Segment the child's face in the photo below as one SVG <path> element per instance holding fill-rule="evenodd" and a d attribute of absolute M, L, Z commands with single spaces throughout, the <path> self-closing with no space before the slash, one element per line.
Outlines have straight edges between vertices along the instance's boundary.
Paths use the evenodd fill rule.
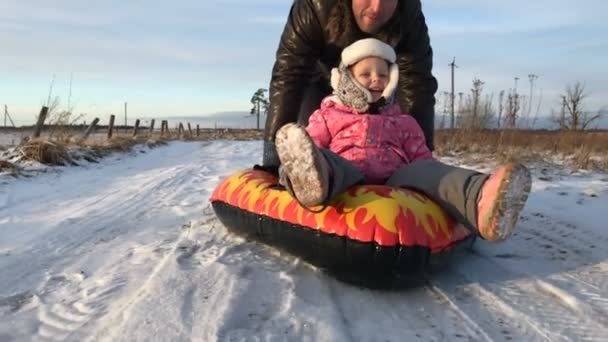
<path fill-rule="evenodd" d="M 352 66 L 351 67 L 351 71 L 356 81 L 360 83 L 364 87 L 369 90 L 372 96 L 373 102 L 379 100 L 382 95 L 382 93 L 387 85 L 389 80 L 389 67 L 388 62 L 383 59 L 376 57 L 367 57 L 362 59 Z"/>

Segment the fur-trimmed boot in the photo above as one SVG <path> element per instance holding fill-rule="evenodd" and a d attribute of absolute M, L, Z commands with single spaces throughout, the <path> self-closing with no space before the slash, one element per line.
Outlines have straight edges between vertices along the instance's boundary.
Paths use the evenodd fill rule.
<path fill-rule="evenodd" d="M 330 171 L 327 161 L 310 137 L 304 127 L 298 124 L 293 123 L 289 123 L 280 128 L 276 135 L 275 142 L 278 155 L 281 162 L 282 173 L 287 177 L 287 184 L 284 184 L 292 194 L 304 206 L 308 207 L 322 204 L 327 198 L 328 194 Z"/>
<path fill-rule="evenodd" d="M 480 236 L 486 240 L 496 242 L 505 240 L 511 235 L 519 217 L 519 215 L 525 204 L 531 189 L 531 176 L 529 170 L 523 165 L 516 163 L 509 163 L 495 170 L 485 182 L 481 190 L 478 203 L 478 228 Z"/>

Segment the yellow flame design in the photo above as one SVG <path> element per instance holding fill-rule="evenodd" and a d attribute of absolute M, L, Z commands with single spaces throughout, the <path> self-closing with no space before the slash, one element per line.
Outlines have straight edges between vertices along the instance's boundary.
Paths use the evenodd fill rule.
<path fill-rule="evenodd" d="M 259 179 L 253 178 L 243 183 L 244 185 L 240 193 L 240 196 L 238 202 L 238 206 L 244 208 L 253 208 L 255 204 L 260 198 L 263 193 L 262 188 L 268 182 L 263 179 Z"/>
<path fill-rule="evenodd" d="M 444 235 L 449 238 L 451 236 L 446 215 L 443 213 L 441 208 L 433 202 L 421 196 L 417 196 L 398 190 L 392 190 L 390 196 L 395 199 L 395 203 L 399 203 L 408 210 L 412 212 L 414 217 L 417 219 L 416 224 L 422 226 L 427 234 L 434 239 L 435 237 L 435 232 L 433 229 L 433 219 L 435 224 L 435 225 L 439 227 Z"/>
<path fill-rule="evenodd" d="M 280 220 L 284 220 L 287 206 L 293 202 L 292 196 L 286 191 L 277 191 L 267 190 L 266 199 L 265 197 L 264 213 L 262 214 L 268 215 L 273 212 L 276 212 L 278 215 Z"/>
<path fill-rule="evenodd" d="M 368 189 L 361 187 L 356 190 L 354 196 L 348 193 L 344 193 L 338 196 L 337 201 L 343 203 L 344 207 L 344 211 L 345 221 L 349 229 L 357 230 L 357 225 L 355 220 L 357 215 L 361 210 L 365 210 L 365 216 L 359 224 L 365 224 L 375 218 L 382 227 L 386 230 L 393 233 L 398 234 L 398 229 L 396 225 L 396 221 L 397 217 L 401 211 L 401 207 L 399 203 L 392 199 L 381 196 Z"/>
<path fill-rule="evenodd" d="M 242 171 L 242 172 L 235 173 L 235 174 L 231 176 L 223 182 L 224 189 L 221 191 L 225 193 L 224 197 L 228 199 L 229 198 L 231 198 L 235 190 L 244 183 L 241 179 L 243 177 L 250 173 L 250 172 L 246 171 Z"/>

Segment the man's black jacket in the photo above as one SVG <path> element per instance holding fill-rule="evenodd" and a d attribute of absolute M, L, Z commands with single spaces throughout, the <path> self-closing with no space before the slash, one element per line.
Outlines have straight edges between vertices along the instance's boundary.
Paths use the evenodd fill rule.
<path fill-rule="evenodd" d="M 353 17 L 350 0 L 295 0 L 286 23 L 277 52 L 270 85 L 270 107 L 266 123 L 264 139 L 273 142 L 277 130 L 285 124 L 297 121 L 303 93 L 312 80 L 320 77 L 329 83 L 330 70 L 339 64 L 341 51 L 356 40 L 370 36 L 357 27 Z M 374 37 L 387 43 L 395 48 L 400 74 L 399 85 L 396 92 L 397 99 L 403 112 L 413 115 L 424 131 L 428 146 L 433 147 L 434 109 L 437 82 L 431 72 L 433 54 L 423 13 L 420 0 L 400 0 L 395 15 Z"/>

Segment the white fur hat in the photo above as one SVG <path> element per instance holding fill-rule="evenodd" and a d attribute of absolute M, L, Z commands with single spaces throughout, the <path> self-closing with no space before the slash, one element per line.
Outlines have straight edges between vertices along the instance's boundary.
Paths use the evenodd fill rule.
<path fill-rule="evenodd" d="M 387 44 L 375 38 L 365 38 L 367 39 L 362 39 L 355 42 L 343 49 L 341 56 L 341 61 L 346 67 L 354 64 L 360 60 L 367 57 L 376 57 L 385 59 L 392 64 L 396 62 L 396 55 L 393 48 Z"/>
<path fill-rule="evenodd" d="M 390 64 L 389 81 L 382 94 L 385 99 L 389 99 L 393 94 L 397 86 L 399 76 L 398 69 L 396 62 L 396 55 L 394 49 L 389 45 L 375 38 L 367 38 L 356 41 L 342 50 L 340 68 L 333 68 L 331 72 L 331 86 L 335 91 L 340 83 L 341 74 L 340 69 L 344 70 L 348 67 L 355 64 L 362 59 L 368 57 L 376 57 L 384 59 Z M 372 102 L 371 93 L 364 89 L 368 98 L 368 102 Z"/>

